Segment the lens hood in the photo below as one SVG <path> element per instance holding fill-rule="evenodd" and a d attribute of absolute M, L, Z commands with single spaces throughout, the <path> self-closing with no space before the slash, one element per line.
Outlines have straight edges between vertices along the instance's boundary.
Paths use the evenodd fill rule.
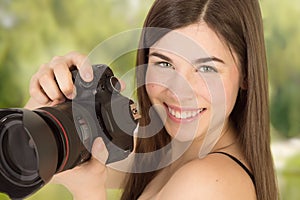
<path fill-rule="evenodd" d="M 57 155 L 58 155 L 56 142 L 51 130 L 44 120 L 35 112 L 25 109 L 9 109 L 1 110 L 0 108 L 0 149 L 1 147 L 0 156 L 0 186 L 1 192 L 7 193 L 12 198 L 20 198 L 28 195 L 49 181 L 55 172 L 57 167 Z M 13 159 L 9 158 L 8 153 L 18 156 L 23 156 L 18 154 L 26 153 L 20 151 L 18 146 L 8 146 L 8 143 L 12 145 L 16 144 L 16 140 L 25 132 L 27 135 L 28 141 L 23 142 L 32 148 L 35 155 L 29 160 L 26 162 L 35 162 L 31 164 L 37 168 L 33 170 L 32 169 L 30 174 L 25 174 L 25 172 L 17 169 L 25 168 L 19 163 L 13 163 Z M 11 127 L 16 126 L 17 123 L 23 129 L 17 129 L 15 130 Z M 10 143 L 6 140 L 11 139 Z M 18 130 L 21 132 L 16 132 Z"/>

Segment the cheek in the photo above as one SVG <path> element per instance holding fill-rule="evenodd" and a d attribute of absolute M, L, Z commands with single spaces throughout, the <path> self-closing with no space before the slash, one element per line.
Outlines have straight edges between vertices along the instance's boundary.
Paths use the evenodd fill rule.
<path fill-rule="evenodd" d="M 147 69 L 146 78 L 146 82 L 145 84 L 146 90 L 151 101 L 153 104 L 153 98 L 157 97 L 157 94 L 161 91 L 159 82 L 159 78 L 155 75 L 156 73 L 150 68 Z"/>
<path fill-rule="evenodd" d="M 210 77 L 205 77 L 206 89 L 207 90 L 202 90 L 202 94 L 204 98 L 206 98 L 210 105 L 211 109 L 215 112 L 219 112 L 224 111 L 222 112 L 223 114 L 225 109 L 226 95 L 226 87 L 224 83 L 224 79 L 220 76 L 212 76 Z"/>
<path fill-rule="evenodd" d="M 206 79 L 209 94 L 203 94 L 203 97 L 208 98 L 209 98 L 210 105 L 212 113 L 212 117 L 213 116 L 221 121 L 227 119 L 230 114 L 235 104 L 239 86 L 238 76 L 236 76 L 236 74 L 229 73 L 227 74 L 223 74 L 223 75 L 219 77 L 211 78 Z"/>
<path fill-rule="evenodd" d="M 158 85 L 153 83 L 149 83 L 147 84 L 146 85 L 146 90 L 149 97 L 152 103 L 153 103 L 154 99 L 156 99 L 158 96 L 162 91 L 161 87 Z"/>
<path fill-rule="evenodd" d="M 239 89 L 239 83 L 238 79 L 234 80 L 230 81 L 232 82 L 227 82 L 225 86 L 226 102 L 226 115 L 229 116 L 233 109 L 235 105 Z"/>
<path fill-rule="evenodd" d="M 225 92 L 226 92 L 226 115 L 229 116 L 231 112 L 232 111 L 236 101 L 238 91 L 239 90 L 234 87 L 231 87 L 227 88 Z"/>

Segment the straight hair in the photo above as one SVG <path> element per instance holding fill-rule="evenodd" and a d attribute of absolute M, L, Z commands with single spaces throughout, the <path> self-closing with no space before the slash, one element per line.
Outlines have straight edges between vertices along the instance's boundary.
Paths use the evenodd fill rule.
<path fill-rule="evenodd" d="M 241 87 L 234 107 L 230 117 L 237 130 L 239 140 L 246 160 L 255 178 L 255 187 L 257 200 L 274 200 L 278 199 L 278 194 L 277 185 L 273 161 L 270 146 L 270 136 L 268 86 L 268 76 L 264 38 L 262 17 L 258 0 L 156 0 L 149 12 L 144 24 L 144 28 L 151 27 L 164 28 L 168 30 L 173 30 L 203 21 L 208 25 L 229 48 L 232 53 L 236 53 L 242 79 Z M 148 184 L 153 180 L 160 170 L 150 172 L 144 173 L 133 173 L 129 174 L 125 184 L 122 200 L 137 200 Z M 142 70 L 138 69 L 136 73 L 138 85 L 141 85 L 137 91 L 141 114 L 140 127 L 145 126 L 150 123 L 150 118 L 148 114 L 151 104 L 145 86 L 145 75 L 147 69 Z M 136 144 L 136 153 L 143 153 L 155 151 L 163 147 L 169 143 L 171 139 L 164 127 L 159 133 L 149 138 L 138 138 Z M 137 66 L 147 64 L 148 60 L 149 47 L 169 31 L 158 33 L 156 37 L 151 37 L 146 28 L 141 36 L 139 49 L 137 55 Z M 134 160 L 134 167 L 143 167 L 154 161 L 149 158 Z"/>

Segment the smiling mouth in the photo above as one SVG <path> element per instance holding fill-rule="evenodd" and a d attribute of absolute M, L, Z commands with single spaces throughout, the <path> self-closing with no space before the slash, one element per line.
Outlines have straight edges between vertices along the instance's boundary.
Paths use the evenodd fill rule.
<path fill-rule="evenodd" d="M 191 120 L 195 118 L 199 115 L 206 110 L 206 108 L 192 109 L 186 109 L 170 106 L 166 104 L 165 105 L 167 110 L 170 117 L 174 119 L 181 120 Z"/>

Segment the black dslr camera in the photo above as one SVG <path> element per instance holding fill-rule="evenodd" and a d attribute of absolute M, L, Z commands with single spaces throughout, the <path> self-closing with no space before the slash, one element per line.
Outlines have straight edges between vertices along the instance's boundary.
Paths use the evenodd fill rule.
<path fill-rule="evenodd" d="M 6 193 L 13 199 L 21 199 L 31 194 L 36 191 L 51 179 L 54 174 L 64 171 L 84 162 L 90 158 L 91 147 L 95 138 L 101 136 L 109 153 L 109 157 L 107 163 L 118 161 L 127 157 L 133 151 L 133 132 L 136 127 L 139 116 L 137 110 L 133 101 L 125 97 L 120 94 L 120 84 L 109 67 L 105 65 L 93 65 L 94 78 L 92 82 L 86 82 L 82 80 L 78 74 L 78 69 L 71 70 L 73 80 L 75 84 L 77 96 L 71 101 L 67 101 L 54 107 L 43 107 L 32 111 L 20 108 L 14 109 L 0 109 L 0 192 Z"/>

